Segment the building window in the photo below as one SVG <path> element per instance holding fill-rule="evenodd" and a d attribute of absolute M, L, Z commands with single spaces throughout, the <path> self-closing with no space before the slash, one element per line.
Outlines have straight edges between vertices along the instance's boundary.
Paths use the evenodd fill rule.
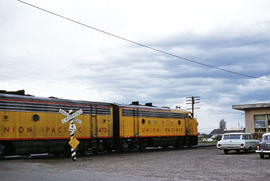
<path fill-rule="evenodd" d="M 254 115 L 254 124 L 255 132 L 266 132 L 266 124 L 265 115 Z"/>

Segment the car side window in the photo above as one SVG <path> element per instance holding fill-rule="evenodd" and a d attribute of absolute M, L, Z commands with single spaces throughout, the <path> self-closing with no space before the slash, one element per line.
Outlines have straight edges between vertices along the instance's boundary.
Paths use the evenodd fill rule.
<path fill-rule="evenodd" d="M 240 139 L 240 135 L 230 135 L 230 139 Z"/>
<path fill-rule="evenodd" d="M 244 134 L 246 135 L 242 135 L 242 139 L 247 140 L 252 140 L 253 139 L 252 135 L 248 134 Z"/>
<path fill-rule="evenodd" d="M 263 137 L 263 140 L 269 140 L 269 136 L 267 135 Z"/>

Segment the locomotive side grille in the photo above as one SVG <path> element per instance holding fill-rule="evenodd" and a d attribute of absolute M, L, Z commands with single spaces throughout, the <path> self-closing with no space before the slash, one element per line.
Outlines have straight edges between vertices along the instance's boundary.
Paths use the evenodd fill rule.
<path fill-rule="evenodd" d="M 168 112 L 156 111 L 137 110 L 127 109 L 123 109 L 122 112 L 122 116 L 135 117 L 144 117 L 161 118 L 170 118 L 183 119 L 185 118 L 185 114 L 183 113 Z"/>
<path fill-rule="evenodd" d="M 43 103 L 20 101 L 4 100 L 0 100 L 0 110 L 9 111 L 17 111 L 36 112 L 43 112 L 58 113 L 60 108 L 65 110 L 69 110 L 72 109 L 77 110 L 81 109 L 83 110 L 83 114 L 102 115 L 110 115 L 111 113 L 110 107 L 101 106 L 95 105 L 76 105 L 61 103 Z M 94 110 L 91 114 L 91 107 L 95 107 L 96 112 Z"/>

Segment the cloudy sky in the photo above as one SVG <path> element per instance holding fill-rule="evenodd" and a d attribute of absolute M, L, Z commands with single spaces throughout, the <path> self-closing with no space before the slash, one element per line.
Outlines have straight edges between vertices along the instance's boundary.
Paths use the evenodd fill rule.
<path fill-rule="evenodd" d="M 244 114 L 240 111 L 232 110 L 231 105 L 261 102 L 270 102 L 269 92 L 270 88 L 270 1 L 256 0 L 228 0 L 224 1 L 210 0 L 199 1 L 191 0 L 187 1 L 179 0 L 174 1 L 144 0 L 99 0 L 95 1 L 71 0 L 24 0 L 27 2 L 91 26 L 172 54 L 190 59 L 201 63 L 252 76 L 258 78 L 250 78 L 232 74 L 209 68 L 144 48 L 107 35 L 38 10 L 14 0 L 0 0 L 0 90 L 14 90 L 25 89 L 28 94 L 45 97 L 52 96 L 70 99 L 124 103 L 130 103 L 131 101 L 150 102 L 157 106 L 164 106 L 188 108 L 185 102 L 186 97 L 193 96 L 200 96 L 201 100 L 195 114 L 198 119 L 200 132 L 207 133 L 219 126 L 220 119 L 225 119 L 228 128 L 244 127 Z"/>

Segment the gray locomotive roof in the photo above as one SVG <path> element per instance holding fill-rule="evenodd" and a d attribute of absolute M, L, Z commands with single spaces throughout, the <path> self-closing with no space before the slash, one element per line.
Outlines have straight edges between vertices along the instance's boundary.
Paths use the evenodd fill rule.
<path fill-rule="evenodd" d="M 189 111 L 183 110 L 179 110 L 171 109 L 163 107 L 150 106 L 140 105 L 124 104 L 114 104 L 120 107 L 130 108 L 139 109 L 147 109 L 156 110 L 171 111 L 178 111 L 187 112 Z"/>
<path fill-rule="evenodd" d="M 76 100 L 65 99 L 52 97 L 37 97 L 30 95 L 20 95 L 12 94 L 0 93 L 0 99 L 3 98 L 7 99 L 22 100 L 36 101 L 49 102 L 53 103 L 54 102 L 58 103 L 73 104 L 93 105 L 103 106 L 107 106 L 111 107 L 112 105 L 116 105 L 120 107 L 130 108 L 139 109 L 147 109 L 156 110 L 171 111 L 175 111 L 174 109 L 164 108 L 152 106 L 138 105 L 120 104 L 115 103 L 99 102 L 88 101 Z M 179 111 L 187 112 L 189 111 L 181 110 Z"/>
<path fill-rule="evenodd" d="M 111 103 L 101 102 L 84 101 L 80 100 L 72 100 L 59 98 L 51 97 L 38 97 L 26 95 L 20 95 L 10 94 L 0 93 L 0 98 L 14 99 L 21 100 L 30 100 L 34 101 L 55 102 L 60 103 L 77 104 L 95 105 L 108 106 L 112 106 L 112 104 Z"/>

